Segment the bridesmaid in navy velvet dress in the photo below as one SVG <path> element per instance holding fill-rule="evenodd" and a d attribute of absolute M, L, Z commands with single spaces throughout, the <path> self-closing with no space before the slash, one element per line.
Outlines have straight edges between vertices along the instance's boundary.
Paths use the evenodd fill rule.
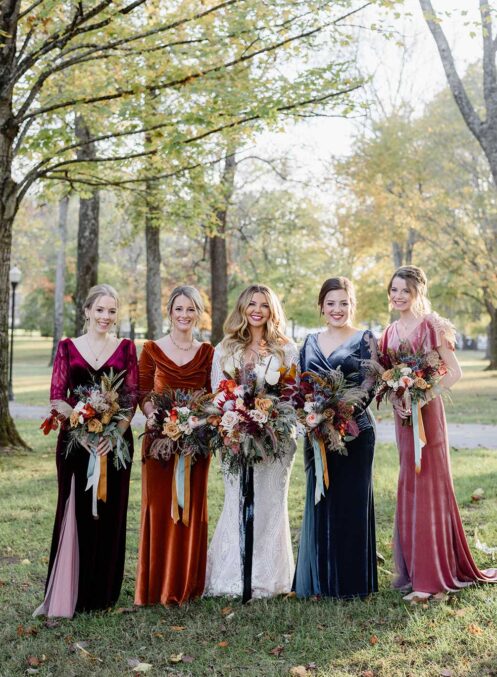
<path fill-rule="evenodd" d="M 66 456 L 68 438 L 67 427 L 63 424 L 57 441 L 56 456 L 58 496 L 44 602 L 33 614 L 51 616 L 72 617 L 75 611 L 84 611 L 107 608 L 116 602 L 120 593 L 124 569 L 127 507 L 131 466 L 116 471 L 110 456 L 107 460 L 107 501 L 98 500 L 98 519 L 92 518 L 92 491 L 86 490 L 89 453 L 79 444 Z M 120 390 L 120 404 L 134 411 L 137 400 L 137 363 L 135 346 L 130 340 L 117 338 L 108 334 L 117 320 L 118 300 L 117 293 L 110 285 L 101 284 L 91 288 L 84 307 L 88 331 L 76 339 L 65 339 L 60 341 L 54 363 L 50 395 L 52 400 L 64 400 L 72 406 L 78 401 L 73 392 L 77 386 L 88 385 L 94 376 L 98 383 L 100 376 L 112 368 L 115 373 L 125 370 L 124 382 Z M 118 423 L 128 443 L 131 457 L 133 452 L 133 440 L 128 420 Z M 102 460 L 111 450 L 111 443 L 103 438 L 96 449 Z"/>
<path fill-rule="evenodd" d="M 340 368 L 353 385 L 361 385 L 365 390 L 364 408 L 355 416 L 361 435 L 347 443 L 347 455 L 327 451 L 327 459 L 330 485 L 325 494 L 315 506 L 314 500 L 316 482 L 312 448 L 307 439 L 304 448 L 307 483 L 306 498 L 294 587 L 298 597 L 318 596 L 338 598 L 364 597 L 377 590 L 376 552 L 372 473 L 375 439 L 374 421 L 367 407 L 373 396 L 363 360 L 370 359 L 374 338 L 370 331 L 358 330 L 352 326 L 355 297 L 353 286 L 346 277 L 328 279 L 321 288 L 318 304 L 328 326 L 324 332 L 308 335 L 300 353 L 300 371 L 320 372 Z"/>

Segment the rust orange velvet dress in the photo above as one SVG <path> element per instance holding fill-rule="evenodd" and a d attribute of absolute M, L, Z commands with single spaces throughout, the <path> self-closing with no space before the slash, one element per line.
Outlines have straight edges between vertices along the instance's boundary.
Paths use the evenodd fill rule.
<path fill-rule="evenodd" d="M 136 605 L 161 604 L 181 604 L 190 599 L 202 595 L 205 581 L 207 546 L 207 487 L 210 459 L 200 459 L 192 466 L 190 482 L 191 496 L 189 526 L 185 526 L 181 520 L 175 524 L 171 516 L 172 483 L 174 466 L 174 457 L 166 462 L 156 460 L 147 456 L 147 450 L 150 443 L 145 437 L 142 448 L 142 500 L 139 554 L 135 598 Z M 147 393 L 164 391 L 165 387 L 187 389 L 210 388 L 210 377 L 213 349 L 210 344 L 202 343 L 192 360 L 183 366 L 179 366 L 167 356 L 154 341 L 148 341 L 144 345 L 139 362 L 139 391 L 144 403 Z"/>

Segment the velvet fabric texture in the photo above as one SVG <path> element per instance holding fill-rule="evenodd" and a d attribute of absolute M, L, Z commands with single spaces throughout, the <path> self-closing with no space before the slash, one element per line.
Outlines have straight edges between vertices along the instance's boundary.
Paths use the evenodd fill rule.
<path fill-rule="evenodd" d="M 365 385 L 365 396 L 364 408 L 355 415 L 361 433 L 356 439 L 347 443 L 347 456 L 334 451 L 327 451 L 327 457 L 330 485 L 317 505 L 314 504 L 315 478 L 314 459 L 311 446 L 306 439 L 305 446 L 307 489 L 306 498 L 294 586 L 297 596 L 306 597 L 314 595 L 338 598 L 363 597 L 377 590 L 376 546 L 372 473 L 375 441 L 374 422 L 367 406 L 373 395 L 372 390 L 367 390 L 368 375 L 363 360 L 371 359 L 371 347 L 375 344 L 371 332 L 360 330 L 327 356 L 322 353 L 318 343 L 318 334 L 312 334 L 307 337 L 300 354 L 301 371 L 323 372 L 340 367 L 349 381 L 355 385 Z"/>
<path fill-rule="evenodd" d="M 47 588 L 56 558 L 68 500 L 73 484 L 77 530 L 79 570 L 76 611 L 104 609 L 116 603 L 120 593 L 124 572 L 127 510 L 131 464 L 125 469 L 115 470 L 111 453 L 107 460 L 107 502 L 98 501 L 99 520 L 93 519 L 91 507 L 92 498 L 91 491 L 86 491 L 89 454 L 86 449 L 78 445 L 67 455 L 68 431 L 64 426 L 59 433 L 56 451 L 56 460 L 58 484 L 58 496 L 47 580 Z M 120 392 L 120 402 L 134 411 L 137 401 L 137 363 L 135 346 L 130 340 L 123 339 L 109 359 L 96 371 L 85 360 L 70 339 L 64 339 L 59 344 L 54 364 L 50 396 L 51 400 L 64 400 L 74 406 L 78 399 L 74 394 L 74 389 L 80 385 L 89 385 L 93 376 L 98 382 L 100 376 L 113 368 L 115 374 L 126 369 L 125 380 Z M 125 434 L 132 457 L 133 451 L 133 439 L 129 427 Z M 52 595 L 62 596 L 70 591 L 53 590 Z"/>
<path fill-rule="evenodd" d="M 397 574 L 394 587 L 435 594 L 444 591 L 454 591 L 475 582 L 497 582 L 496 570 L 479 571 L 470 552 L 458 510 L 451 473 L 449 447 L 443 401 L 437 397 L 421 409 L 427 444 L 423 447 L 421 471 L 418 475 L 415 471 L 413 427 L 403 425 L 399 416 L 395 415 L 396 434 L 400 465 L 394 535 L 394 551 Z M 436 350 L 446 341 L 443 330 L 444 323 L 427 315 L 407 338 L 413 350 L 421 349 L 425 351 Z M 396 322 L 385 329 L 381 342 L 382 353 L 391 349 L 398 350 L 401 341 Z"/>
<path fill-rule="evenodd" d="M 174 457 L 165 463 L 147 456 L 149 441 L 145 437 L 142 448 L 142 496 L 141 525 L 138 566 L 135 596 L 135 603 L 139 605 L 158 604 L 181 604 L 190 599 L 201 595 L 204 590 L 207 547 L 207 487 L 210 458 L 197 460 L 191 470 L 191 495 L 189 527 L 180 521 L 175 524 L 171 516 L 171 506 Z M 176 365 L 154 341 L 144 343 L 139 364 L 139 391 L 143 398 L 142 405 L 151 391 L 163 392 L 166 387 L 174 389 L 210 389 L 210 376 L 213 353 L 212 345 L 203 342 L 191 361 L 182 366 Z"/>

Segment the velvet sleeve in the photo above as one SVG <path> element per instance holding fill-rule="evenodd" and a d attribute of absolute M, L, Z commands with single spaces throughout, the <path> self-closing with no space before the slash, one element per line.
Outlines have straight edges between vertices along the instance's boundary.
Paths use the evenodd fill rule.
<path fill-rule="evenodd" d="M 365 394 L 363 405 L 365 409 L 371 402 L 374 396 L 375 388 L 375 378 L 370 365 L 372 361 L 377 362 L 378 358 L 378 349 L 377 342 L 372 332 L 368 330 L 364 332 L 360 345 L 360 356 L 359 379 L 361 388 L 364 390 Z"/>
<path fill-rule="evenodd" d="M 307 370 L 306 363 L 306 348 L 309 337 L 310 336 L 307 336 L 299 352 L 299 368 L 301 374 Z"/>
<path fill-rule="evenodd" d="M 138 401 L 141 409 L 143 410 L 143 406 L 147 400 L 150 393 L 153 391 L 156 366 L 155 361 L 149 351 L 148 345 L 149 347 L 150 341 L 144 344 L 140 357 L 138 367 Z"/>
<path fill-rule="evenodd" d="M 129 340 L 127 359 L 126 371 L 124 385 L 124 389 L 125 397 L 127 401 L 126 405 L 132 410 L 131 413 L 133 414 L 136 408 L 138 401 L 138 368 L 136 348 L 133 342 Z"/>
<path fill-rule="evenodd" d="M 53 366 L 50 391 L 50 401 L 61 400 L 68 402 L 69 378 L 69 358 L 67 342 L 65 339 L 59 342 Z"/>

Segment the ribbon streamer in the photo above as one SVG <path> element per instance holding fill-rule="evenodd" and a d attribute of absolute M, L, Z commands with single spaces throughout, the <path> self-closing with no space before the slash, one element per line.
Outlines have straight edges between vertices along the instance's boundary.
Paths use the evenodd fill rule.
<path fill-rule="evenodd" d="M 415 470 L 418 475 L 421 471 L 422 449 L 427 443 L 424 427 L 421 409 L 421 403 L 417 402 L 412 408 L 412 417 L 414 445 Z"/>
<path fill-rule="evenodd" d="M 94 446 L 90 450 L 90 454 L 87 471 L 87 484 L 85 490 L 92 489 L 92 514 L 95 519 L 98 519 L 97 498 L 101 467 L 100 457 L 96 452 L 96 448 Z"/>
<path fill-rule="evenodd" d="M 97 495 L 97 499 L 101 500 L 106 503 L 107 499 L 107 480 L 108 460 L 108 456 L 106 455 L 100 458 L 100 476 L 98 486 Z"/>
<path fill-rule="evenodd" d="M 242 603 L 246 603 L 252 598 L 252 574 L 253 552 L 254 526 L 254 471 L 253 467 L 243 463 L 240 470 L 239 483 L 240 498 L 239 503 L 239 532 L 242 590 Z"/>
<path fill-rule="evenodd" d="M 190 506 L 190 490 L 191 468 L 191 456 L 186 456 L 179 454 L 175 454 L 174 462 L 172 490 L 171 516 L 175 524 L 180 520 L 180 507 L 182 511 L 182 516 L 181 521 L 185 526 L 189 526 Z"/>
<path fill-rule="evenodd" d="M 329 476 L 327 464 L 326 451 L 324 443 L 322 439 L 313 434 L 310 435 L 314 454 L 315 470 L 316 483 L 315 490 L 315 504 L 319 503 L 321 497 L 325 496 L 325 488 L 329 489 Z"/>

